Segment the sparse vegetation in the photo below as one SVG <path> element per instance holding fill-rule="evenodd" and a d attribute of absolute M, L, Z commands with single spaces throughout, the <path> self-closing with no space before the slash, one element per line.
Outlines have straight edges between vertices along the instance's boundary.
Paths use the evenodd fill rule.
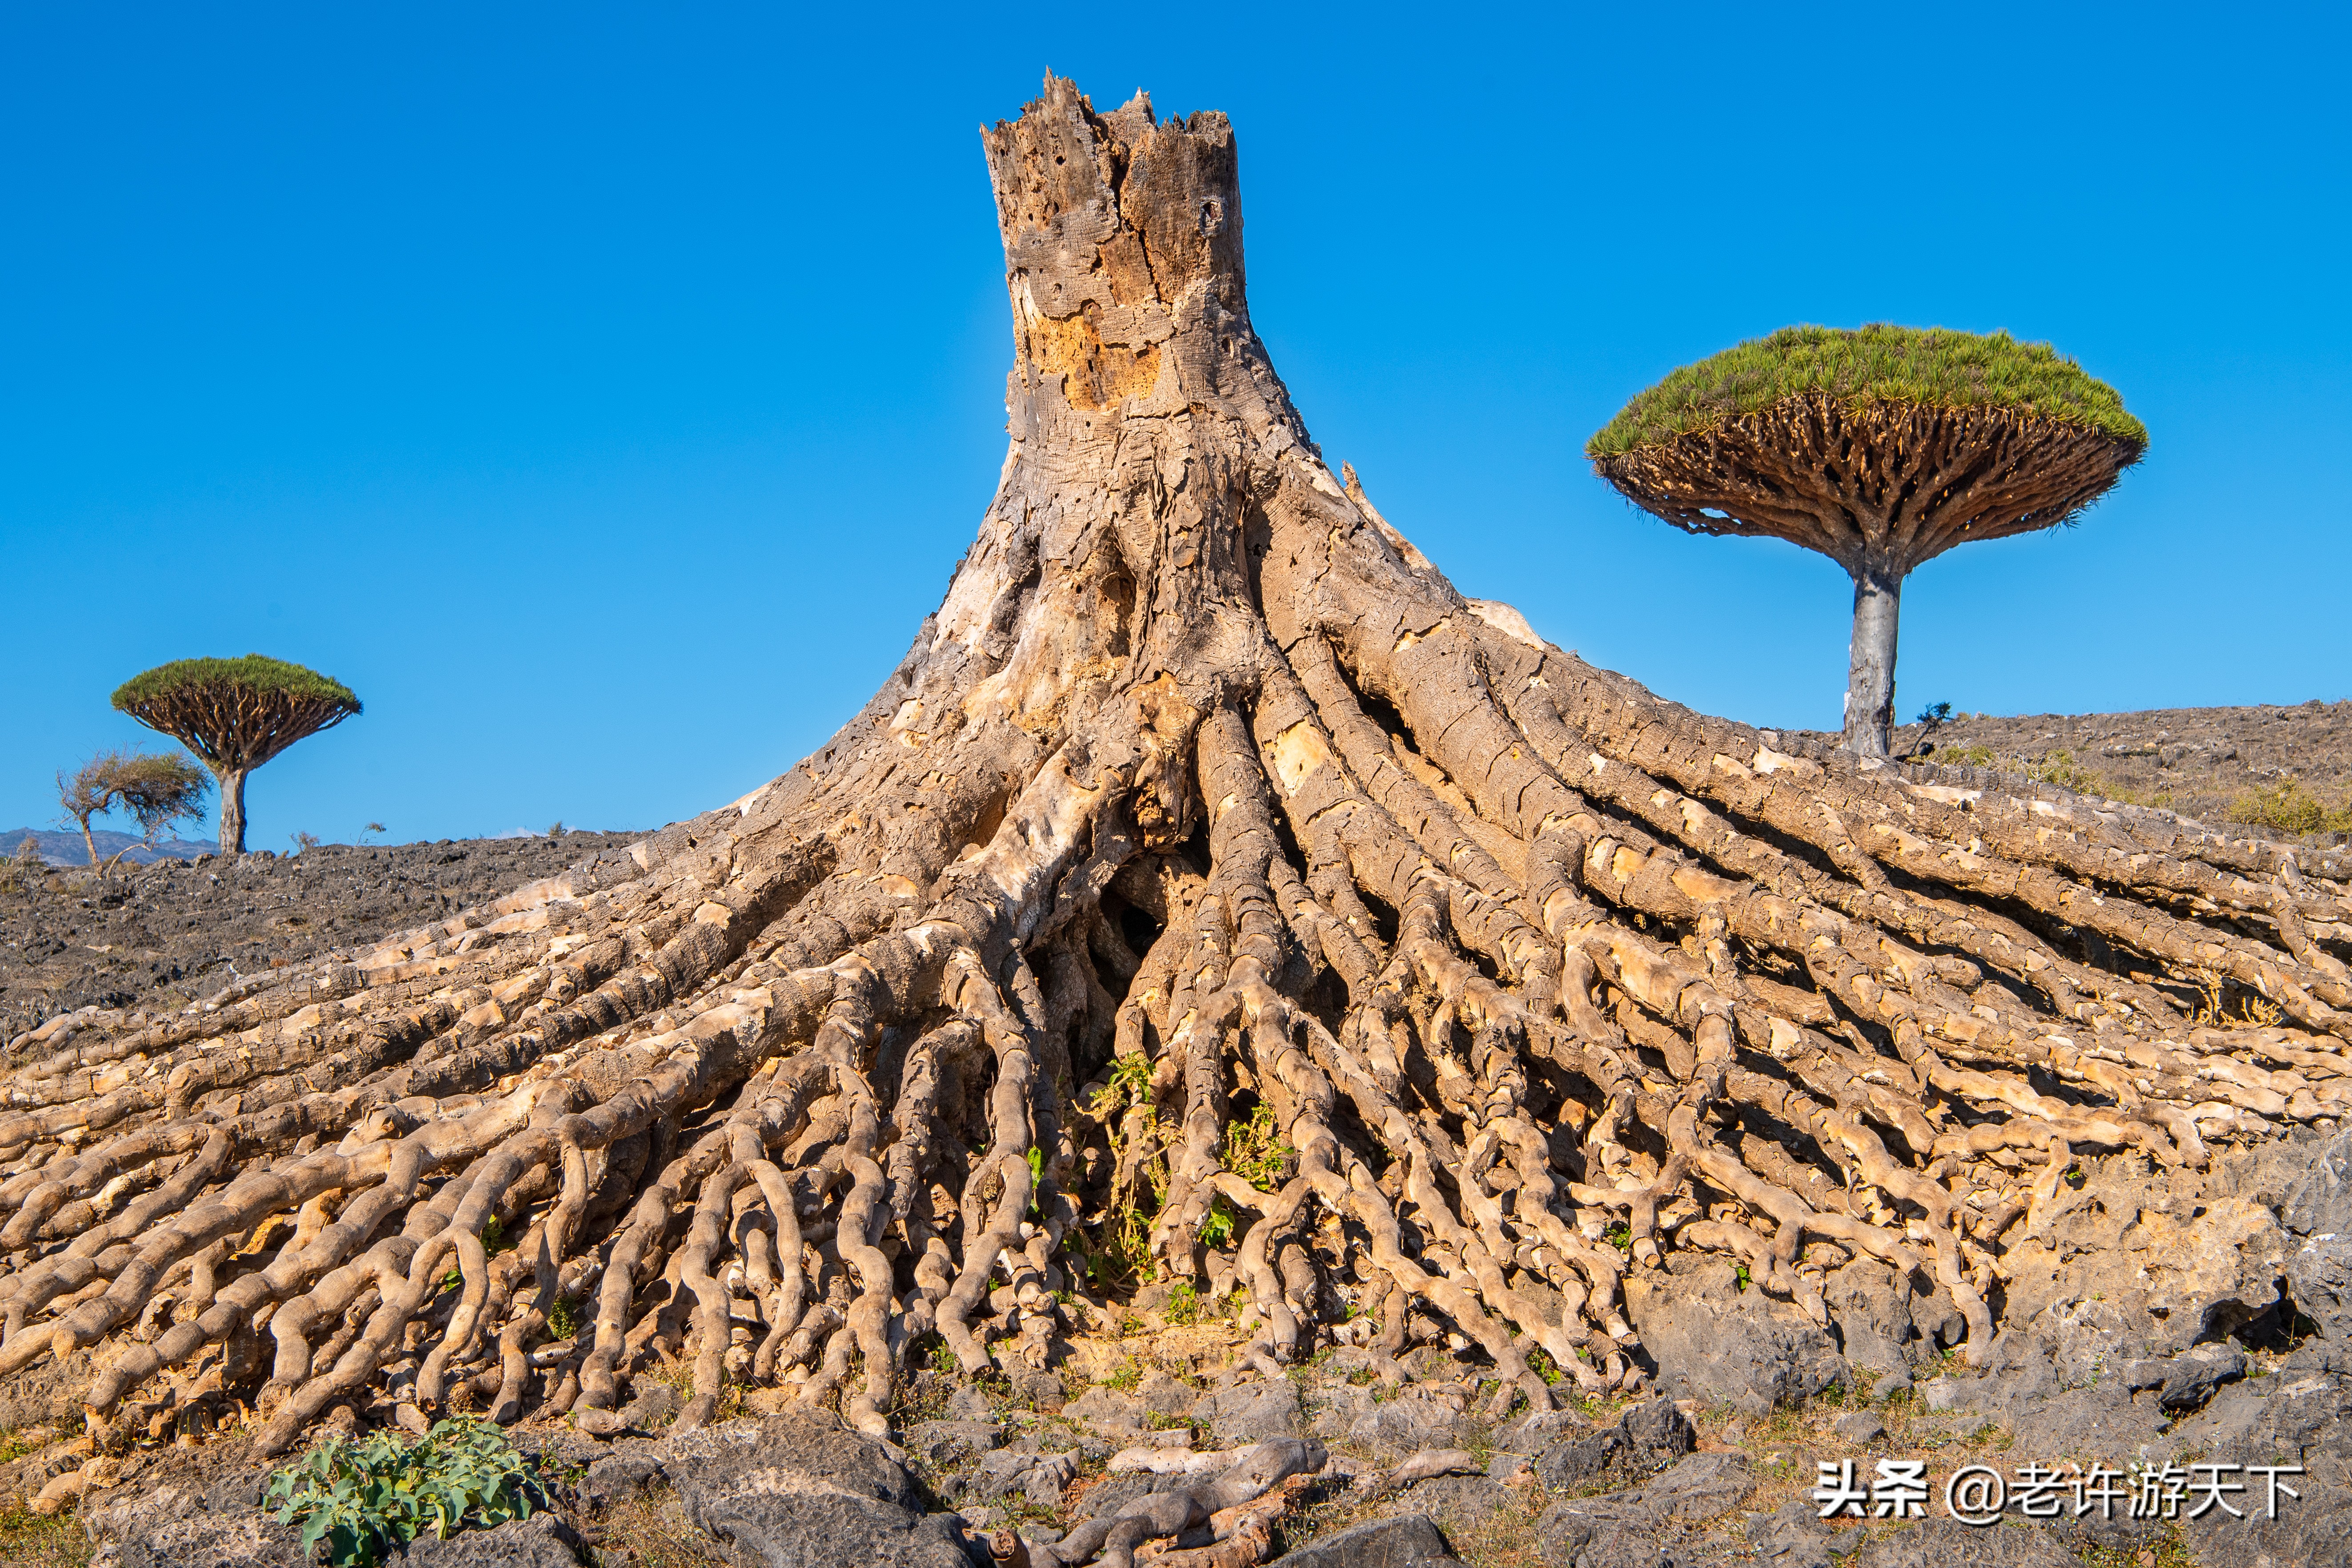
<path fill-rule="evenodd" d="M 45 1517 L 32 1513 L 17 1500 L 0 1510 L 0 1561 L 14 1568 L 86 1568 L 94 1549 L 78 1520 L 69 1512 Z"/>
<path fill-rule="evenodd" d="M 305 1551 L 324 1547 L 325 1561 L 341 1568 L 370 1568 L 427 1532 L 443 1540 L 462 1528 L 487 1527 L 529 1516 L 548 1500 L 537 1473 L 496 1426 L 464 1416 L 436 1422 L 424 1438 L 410 1446 L 383 1431 L 355 1440 L 331 1435 L 297 1462 L 272 1474 L 264 1500 L 284 1523 L 300 1522 Z"/>
<path fill-rule="evenodd" d="M 2225 815 L 2230 822 L 2265 826 L 2296 836 L 2323 832 L 2352 832 L 2352 803 L 2331 805 L 2307 788 L 2300 780 L 2289 779 L 2241 793 L 2231 804 Z"/>
<path fill-rule="evenodd" d="M 202 803 L 209 784 L 204 771 L 184 757 L 169 753 L 137 753 L 115 750 L 99 753 L 69 774 L 60 772 L 56 780 L 65 819 L 77 825 L 85 841 L 90 868 L 103 871 L 90 826 L 91 818 L 117 810 L 128 811 L 139 825 L 142 842 L 151 847 L 163 828 L 177 820 L 202 820 Z M 106 864 L 110 867 L 129 852 L 127 847 Z"/>
<path fill-rule="evenodd" d="M 2053 785 L 2080 794 L 2104 795 L 2107 789 L 2100 776 L 2078 764 L 2071 750 L 2060 749 L 2051 752 L 2040 763 L 2026 768 L 2026 776 L 2034 782 Z"/>
<path fill-rule="evenodd" d="M 43 884 L 47 870 L 46 863 L 40 853 L 37 840 L 28 835 L 21 840 L 15 854 L 0 863 L 0 890 L 37 891 Z"/>
<path fill-rule="evenodd" d="M 1294 1151 L 1283 1141 L 1270 1102 L 1261 1100 L 1247 1117 L 1227 1125 L 1224 1135 L 1224 1167 L 1261 1191 L 1274 1193 L 1286 1179 L 1296 1160 Z"/>

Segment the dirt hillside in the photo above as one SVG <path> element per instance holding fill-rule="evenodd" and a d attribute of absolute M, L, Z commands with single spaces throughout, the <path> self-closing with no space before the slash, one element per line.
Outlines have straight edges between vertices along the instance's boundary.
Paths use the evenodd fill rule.
<path fill-rule="evenodd" d="M 2162 710 L 2114 713 L 2005 716 L 1961 712 L 1942 724 L 1910 723 L 1895 731 L 1894 753 L 1916 763 L 1980 775 L 1968 782 L 2012 789 L 2070 790 L 2128 805 L 2171 811 L 2219 828 L 2231 824 L 2270 837 L 2317 833 L 2340 843 L 2352 827 L 2352 701 L 2313 701 L 2298 705 Z M 1808 748 L 1835 746 L 1834 733 L 1790 731 L 1789 736 Z"/>
<path fill-rule="evenodd" d="M 85 1006 L 182 1006 L 242 977 L 339 947 L 352 947 L 494 898 L 641 836 L 574 832 L 557 838 L 502 838 L 367 847 L 322 846 L 286 858 L 261 851 L 232 862 L 211 857 L 121 868 L 98 881 L 82 869 L 50 870 L 30 889 L 15 879 L 0 898 L 0 1037 L 11 1037 L 56 1014 Z"/>

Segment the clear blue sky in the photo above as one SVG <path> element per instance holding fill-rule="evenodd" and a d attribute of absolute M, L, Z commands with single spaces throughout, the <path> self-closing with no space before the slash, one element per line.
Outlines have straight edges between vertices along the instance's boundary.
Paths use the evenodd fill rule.
<path fill-rule="evenodd" d="M 253 845 L 386 822 L 396 840 L 545 826 L 648 826 L 734 797 L 819 744 L 895 664 L 975 528 L 1000 466 L 1009 320 L 977 126 L 1017 111 L 1050 65 L 1109 107 L 1143 85 L 1162 112 L 1222 108 L 1238 128 L 1253 312 L 1319 443 L 1467 593 L 1514 601 L 1546 635 L 1700 708 L 1774 724 L 1836 722 L 1851 588 L 1834 565 L 1779 544 L 1690 539 L 1631 510 L 1589 474 L 1580 444 L 1624 399 L 1676 364 L 1789 322 L 1936 324 L 2049 340 L 2119 388 L 2153 433 L 2150 458 L 2074 531 L 1961 550 L 1920 570 L 1906 595 L 1898 703 L 2021 713 L 2347 696 L 2346 431 L 2352 419 L 2344 10 L 2025 6 L 1349 8 L 1278 16 L 1261 8 L 722 7 L 9 7 L 0 37 L 0 554 L 12 585 L 0 616 L 0 827 L 54 816 L 53 771 L 144 732 L 107 707 L 116 683 L 168 658 L 264 651 L 343 679 L 368 710 L 255 775 Z"/>

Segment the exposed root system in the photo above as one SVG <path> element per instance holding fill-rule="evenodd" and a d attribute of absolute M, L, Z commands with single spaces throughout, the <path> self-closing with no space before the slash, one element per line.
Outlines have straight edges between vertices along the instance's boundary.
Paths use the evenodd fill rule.
<path fill-rule="evenodd" d="M 259 1447 L 281 1453 L 339 1405 L 391 1396 L 616 1430 L 629 1379 L 657 1361 L 691 1368 L 688 1424 L 711 1419 L 728 1385 L 783 1387 L 884 1433 L 911 1359 L 941 1346 L 969 1373 L 1044 1362 L 1087 1303 L 1153 1279 L 1247 1292 L 1257 1363 L 1289 1363 L 1365 1311 L 1392 1354 L 1416 1322 L 1456 1331 L 1492 1358 L 1497 1405 L 1550 1405 L 1552 1368 L 1591 1392 L 1642 1378 L 1621 1284 L 1675 1247 L 1718 1252 L 1819 1317 L 1823 1269 L 1866 1253 L 1940 1287 L 1981 1347 L 2000 1302 L 2003 1231 L 2032 1220 L 2084 1152 L 2133 1148 L 2170 1165 L 2352 1109 L 2346 868 L 2270 844 L 2181 837 L 1789 756 L 1539 642 L 1507 608 L 1466 602 L 1310 443 L 1245 314 L 1234 142 L 1219 115 L 1155 124 L 1143 100 L 1105 115 L 1056 80 L 988 138 L 1017 331 L 1008 462 L 978 540 L 898 672 L 828 746 L 744 800 L 368 952 L 308 964 L 136 1030 L 85 1014 L 33 1044 L 0 1114 L 0 1373 L 91 1352 L 90 1422 L 117 1434 L 231 1399 L 260 1413 Z M 1347 1268 L 1308 1238 L 1339 1231 Z"/>

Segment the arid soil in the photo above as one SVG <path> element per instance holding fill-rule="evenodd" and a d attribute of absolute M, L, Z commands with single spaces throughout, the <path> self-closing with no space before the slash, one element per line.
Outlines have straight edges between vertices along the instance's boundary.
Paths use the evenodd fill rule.
<path fill-rule="evenodd" d="M 0 894 L 0 1038 L 12 1037 L 55 1015 L 89 1005 L 181 1007 L 243 977 L 341 947 L 355 946 L 496 897 L 639 836 L 570 832 L 559 838 L 487 839 L 369 847 L 321 846 L 289 858 L 260 851 L 231 862 L 217 858 L 120 867 L 101 879 L 82 869 L 51 869 L 37 889 L 13 885 Z"/>
<path fill-rule="evenodd" d="M 2307 820 L 2312 805 L 2340 821 L 2352 804 L 2352 701 L 2313 701 L 2296 705 L 2166 710 L 2096 714 L 2000 716 L 1961 711 L 1941 725 L 1908 724 L 1896 729 L 1893 754 L 1945 768 L 1976 770 L 2011 786 L 2059 787 L 2136 805 L 2170 810 L 2216 827 L 2232 823 L 2259 837 L 2291 837 L 2302 823 L 2282 816 L 2277 803 L 2302 804 Z M 1811 745 L 1835 745 L 1835 734 L 1791 732 Z M 2346 836 L 2340 825 L 2324 835 L 2339 843 Z"/>

